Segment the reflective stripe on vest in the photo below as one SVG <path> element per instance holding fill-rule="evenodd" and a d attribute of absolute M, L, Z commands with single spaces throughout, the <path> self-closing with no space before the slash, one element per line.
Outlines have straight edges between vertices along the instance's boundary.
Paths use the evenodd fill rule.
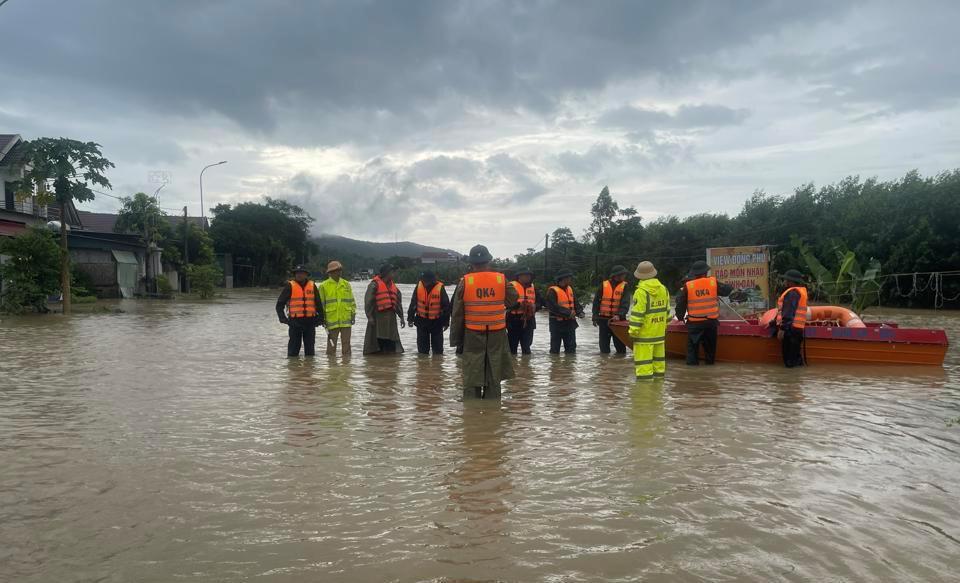
<path fill-rule="evenodd" d="M 557 286 L 552 286 L 550 289 L 554 290 L 557 298 L 557 304 L 559 307 L 569 309 L 572 314 L 575 310 L 574 295 L 573 288 L 569 286 L 565 290 Z M 552 314 L 549 316 L 559 321 L 571 320 L 574 318 Z"/>
<path fill-rule="evenodd" d="M 503 274 L 495 272 L 479 272 L 466 275 L 463 280 L 464 290 L 463 296 L 464 304 L 464 321 L 466 329 L 476 331 L 494 331 L 506 329 L 506 282 Z"/>
<path fill-rule="evenodd" d="M 351 326 L 353 317 L 355 313 L 355 303 L 349 283 L 345 280 L 334 281 L 331 277 L 319 284 L 320 295 L 323 303 L 325 327 L 329 330 Z"/>
<path fill-rule="evenodd" d="M 534 286 L 525 287 L 518 281 L 511 282 L 518 295 L 518 303 L 510 312 L 511 314 L 521 316 L 533 311 L 532 307 L 535 306 L 535 300 L 536 294 Z"/>
<path fill-rule="evenodd" d="M 423 282 L 419 282 L 416 289 L 417 301 L 417 315 L 421 318 L 432 320 L 439 319 L 441 315 L 441 293 L 443 289 L 443 283 L 437 282 L 428 294 Z"/>
<path fill-rule="evenodd" d="M 626 282 L 620 282 L 615 288 L 609 280 L 605 280 L 603 286 L 601 300 L 599 306 L 599 316 L 605 318 L 610 318 L 619 314 L 620 307 L 623 293 L 626 286 Z"/>
<path fill-rule="evenodd" d="M 302 286 L 294 280 L 290 280 L 291 292 L 291 296 L 287 303 L 288 315 L 291 318 L 298 318 L 313 317 L 317 315 L 317 308 L 315 299 L 316 289 L 314 282 L 310 279 Z"/>
<path fill-rule="evenodd" d="M 686 283 L 687 295 L 687 320 L 695 322 L 704 321 L 711 319 L 715 320 L 719 318 L 719 310 L 718 285 L 715 277 L 710 276 L 695 279 Z"/>
<path fill-rule="evenodd" d="M 784 298 L 790 291 L 797 290 L 800 296 L 792 324 L 792 328 L 804 329 L 807 317 L 808 297 L 808 292 L 806 287 L 797 286 L 789 288 L 779 296 L 777 307 L 777 321 L 778 327 L 782 322 L 782 315 Z"/>
<path fill-rule="evenodd" d="M 378 312 L 382 312 L 395 311 L 398 304 L 398 289 L 392 281 L 389 286 L 378 276 L 374 276 L 373 281 L 377 283 L 376 302 L 376 308 Z"/>

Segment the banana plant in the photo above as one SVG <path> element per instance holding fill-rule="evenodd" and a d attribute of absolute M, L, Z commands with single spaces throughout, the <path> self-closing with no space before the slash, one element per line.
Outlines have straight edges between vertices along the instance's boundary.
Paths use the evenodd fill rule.
<path fill-rule="evenodd" d="M 816 283 L 816 290 L 826 297 L 828 302 L 839 305 L 848 305 L 850 309 L 859 314 L 878 301 L 880 288 L 879 280 L 881 269 L 880 262 L 874 258 L 870 259 L 865 270 L 861 268 L 855 253 L 839 242 L 834 243 L 833 250 L 836 256 L 838 267 L 837 272 L 833 273 L 823 265 L 806 244 L 794 235 L 791 243 L 797 249 Z"/>

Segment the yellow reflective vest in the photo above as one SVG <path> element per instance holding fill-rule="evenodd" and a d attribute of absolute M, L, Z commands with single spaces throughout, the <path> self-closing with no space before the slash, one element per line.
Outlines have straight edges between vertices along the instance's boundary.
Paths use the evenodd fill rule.
<path fill-rule="evenodd" d="M 665 335 L 669 312 L 669 294 L 665 286 L 658 279 L 640 280 L 633 297 L 632 305 L 629 315 L 629 334 L 635 342 L 654 343 L 665 341 Z"/>
<path fill-rule="evenodd" d="M 356 312 L 356 306 L 350 282 L 343 278 L 336 282 L 331 278 L 327 278 L 318 285 L 325 315 L 325 327 L 329 330 L 351 326 Z"/>

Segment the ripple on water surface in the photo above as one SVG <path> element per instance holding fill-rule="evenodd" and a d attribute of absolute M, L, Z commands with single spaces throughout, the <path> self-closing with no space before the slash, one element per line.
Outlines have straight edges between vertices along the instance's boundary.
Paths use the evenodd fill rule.
<path fill-rule="evenodd" d="M 955 581 L 960 553 L 960 520 L 956 511 L 960 473 L 960 413 L 960 358 L 953 347 L 943 369 L 821 366 L 793 373 L 775 367 L 734 365 L 688 368 L 673 360 L 662 384 L 634 384 L 629 360 L 596 355 L 596 329 L 581 327 L 579 355 L 554 357 L 544 354 L 548 327 L 541 321 L 532 357 L 522 359 L 501 403 L 459 401 L 459 364 L 455 356 L 417 357 L 413 331 L 402 331 L 407 353 L 398 357 L 362 358 L 362 317 L 354 337 L 354 358 L 284 359 L 285 330 L 274 321 L 272 292 L 237 291 L 215 302 L 119 302 L 123 313 L 0 320 L 0 572 L 11 581 L 298 581 L 307 580 L 368 581 Z M 951 338 L 960 338 L 960 315 L 939 315 Z M 932 325 L 929 313 L 894 314 L 905 324 Z"/>

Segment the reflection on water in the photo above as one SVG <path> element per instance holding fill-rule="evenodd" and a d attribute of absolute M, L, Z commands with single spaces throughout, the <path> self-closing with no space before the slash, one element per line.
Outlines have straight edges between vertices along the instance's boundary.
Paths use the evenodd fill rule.
<path fill-rule="evenodd" d="M 670 360 L 665 381 L 635 383 L 630 358 L 599 357 L 593 327 L 581 327 L 577 355 L 546 355 L 547 326 L 540 327 L 531 358 L 521 358 L 500 402 L 460 401 L 459 363 L 454 355 L 285 359 L 285 330 L 274 322 L 272 292 L 238 291 L 215 302 L 120 302 L 124 313 L 1 320 L 0 335 L 0 579 L 14 581 L 595 581 L 826 581 L 956 581 L 960 543 L 960 519 L 955 509 L 960 481 L 960 426 L 946 423 L 960 416 L 960 357 L 953 347 L 944 369 L 819 366 L 792 373 L 778 367 L 722 364 L 692 369 Z M 943 325 L 960 340 L 960 315 L 910 312 L 896 317 L 905 325 Z M 414 330 L 403 330 L 404 342 L 414 346 Z"/>

